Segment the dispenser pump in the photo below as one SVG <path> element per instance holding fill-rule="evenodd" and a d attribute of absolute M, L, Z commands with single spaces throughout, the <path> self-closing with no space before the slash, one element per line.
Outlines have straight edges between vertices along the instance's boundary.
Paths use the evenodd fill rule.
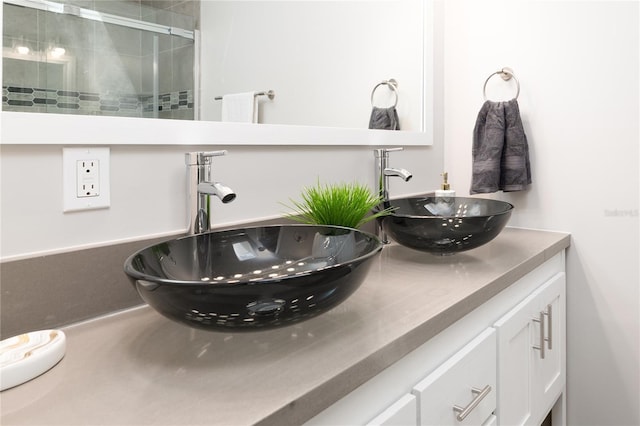
<path fill-rule="evenodd" d="M 441 185 L 441 190 L 450 190 L 450 185 L 448 182 L 448 173 L 446 172 L 444 172 L 440 175 L 443 177 L 443 181 Z"/>
<path fill-rule="evenodd" d="M 450 185 L 448 182 L 448 172 L 444 172 L 440 175 L 444 178 L 441 184 L 441 189 L 435 191 L 435 196 L 445 199 L 445 201 L 451 201 L 451 197 L 455 197 L 455 190 L 450 189 Z"/>

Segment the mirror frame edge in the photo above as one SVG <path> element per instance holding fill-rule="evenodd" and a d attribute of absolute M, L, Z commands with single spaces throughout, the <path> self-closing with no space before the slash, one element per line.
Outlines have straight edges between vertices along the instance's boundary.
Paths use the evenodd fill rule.
<path fill-rule="evenodd" d="M 225 145 L 229 146 L 242 145 L 320 145 L 348 146 L 357 145 L 396 145 L 417 146 L 433 144 L 432 133 L 419 132 L 301 126 L 241 123 L 206 122 L 117 117 L 107 117 L 38 113 L 9 112 L 2 111 L 1 145 Z M 39 125 L 33 126 L 35 120 Z"/>

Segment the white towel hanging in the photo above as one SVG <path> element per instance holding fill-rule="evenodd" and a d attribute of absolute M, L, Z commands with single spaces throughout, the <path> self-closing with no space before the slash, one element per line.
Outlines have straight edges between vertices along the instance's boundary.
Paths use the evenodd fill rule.
<path fill-rule="evenodd" d="M 246 92 L 244 93 L 232 94 L 224 95 L 222 99 L 222 122 L 233 122 L 258 123 L 258 104 L 256 94 L 256 92 Z"/>

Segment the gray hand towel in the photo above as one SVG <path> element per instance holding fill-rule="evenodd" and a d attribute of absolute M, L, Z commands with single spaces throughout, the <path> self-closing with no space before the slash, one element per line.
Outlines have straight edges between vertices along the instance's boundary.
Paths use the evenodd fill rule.
<path fill-rule="evenodd" d="M 505 102 L 485 101 L 479 113 L 474 130 L 472 155 L 473 159 L 471 194 L 495 192 L 499 190 L 508 191 L 516 191 L 525 189 L 527 185 L 531 183 L 531 178 L 527 140 L 524 132 L 517 102 L 515 99 Z"/>
<path fill-rule="evenodd" d="M 472 155 L 473 160 L 471 194 L 496 192 L 499 188 L 500 178 L 500 162 L 504 145 L 505 126 L 504 117 L 504 106 L 502 102 L 498 102 L 486 101 L 482 106 L 479 112 L 474 129 Z"/>
<path fill-rule="evenodd" d="M 377 107 L 373 107 L 372 110 L 369 125 L 369 129 L 379 129 L 396 130 L 400 130 L 398 115 L 397 111 L 395 107 L 381 108 Z"/>
<path fill-rule="evenodd" d="M 505 102 L 504 109 L 506 129 L 505 132 L 505 143 L 501 160 L 501 166 L 500 189 L 506 192 L 524 190 L 531 182 L 531 177 L 528 144 L 524 130 L 517 101 L 514 99 Z"/>

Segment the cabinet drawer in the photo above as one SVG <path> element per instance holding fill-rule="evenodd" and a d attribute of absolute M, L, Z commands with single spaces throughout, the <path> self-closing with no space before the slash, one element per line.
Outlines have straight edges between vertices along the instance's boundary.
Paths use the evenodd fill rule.
<path fill-rule="evenodd" d="M 452 425 L 481 425 L 490 418 L 496 407 L 496 337 L 494 329 L 489 328 L 478 336 L 414 387 L 412 391 L 418 399 L 419 415 L 419 424 L 439 426 Z M 465 417 L 461 421 L 458 417 Z M 453 407 L 458 407 L 457 412 Z M 464 413 L 459 412 L 464 409 Z"/>
<path fill-rule="evenodd" d="M 497 418 L 495 415 L 491 415 L 490 418 L 481 426 L 496 426 L 498 425 Z"/>
<path fill-rule="evenodd" d="M 367 424 L 367 426 L 417 426 L 417 406 L 416 397 L 412 394 L 407 394 L 400 399 L 395 403 L 386 409 Z"/>

